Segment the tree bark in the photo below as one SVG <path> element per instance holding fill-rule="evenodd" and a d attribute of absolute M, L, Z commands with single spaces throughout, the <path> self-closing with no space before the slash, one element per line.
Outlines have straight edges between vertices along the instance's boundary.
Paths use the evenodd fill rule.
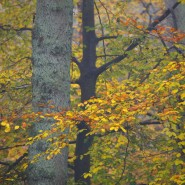
<path fill-rule="evenodd" d="M 61 108 L 68 108 L 70 101 L 70 71 L 71 49 L 72 25 L 73 4 L 72 0 L 38 0 L 36 12 L 35 25 L 33 32 L 32 44 L 33 48 L 33 74 L 32 78 L 33 92 L 33 98 L 32 102 L 33 106 L 34 113 L 41 112 L 45 113 L 50 112 L 57 112 L 61 111 Z M 28 172 L 28 185 L 65 185 L 67 182 L 67 168 L 68 150 L 66 147 L 60 155 L 55 156 L 52 160 L 46 160 L 45 158 L 41 158 L 35 163 L 29 165 Z M 33 123 L 31 131 L 31 136 L 34 136 L 38 134 L 39 130 L 49 130 L 54 122 L 52 119 L 43 119 L 37 123 Z M 29 160 L 31 161 L 34 156 L 43 152 L 48 148 L 48 143 L 43 140 L 35 143 L 29 147 Z M 49 108 L 48 103 L 55 105 L 54 109 Z"/>
<path fill-rule="evenodd" d="M 83 102 L 90 99 L 91 97 L 95 97 L 95 90 L 97 77 L 98 75 L 96 65 L 95 67 L 96 61 L 96 48 L 97 40 L 94 28 L 95 27 L 94 22 L 94 0 L 83 0 L 82 7 L 82 26 L 83 32 L 82 30 L 83 38 L 83 58 L 81 63 L 80 64 L 80 71 L 81 75 L 79 80 L 79 84 L 81 89 L 81 101 Z M 92 144 L 93 138 L 93 136 L 86 136 L 90 131 L 90 129 L 87 123 L 83 122 L 82 122 L 78 124 L 78 126 L 79 134 L 77 135 L 75 155 L 76 155 L 75 166 L 75 182 L 80 183 L 87 185 L 90 185 L 90 179 L 89 177 L 85 179 L 84 176 L 83 178 L 84 173 L 88 173 L 90 170 L 90 155 L 86 153 L 88 152 Z"/>

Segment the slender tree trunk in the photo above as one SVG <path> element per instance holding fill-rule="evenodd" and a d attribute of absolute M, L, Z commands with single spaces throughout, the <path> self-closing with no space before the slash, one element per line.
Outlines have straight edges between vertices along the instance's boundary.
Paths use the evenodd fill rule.
<path fill-rule="evenodd" d="M 95 65 L 96 61 L 96 49 L 97 39 L 95 34 L 94 25 L 94 0 L 83 0 L 82 7 L 82 18 L 83 40 L 83 57 L 82 61 L 80 65 L 80 71 L 81 75 L 79 81 L 80 86 L 81 90 L 81 101 L 84 102 L 85 100 L 89 100 L 90 98 L 95 96 L 95 89 L 97 77 L 97 69 Z M 93 136 L 87 136 L 85 135 L 89 133 L 90 129 L 86 123 L 85 122 L 81 122 L 78 126 L 78 130 L 81 131 L 77 136 L 76 145 L 75 156 L 76 154 L 77 158 L 75 161 L 75 182 L 81 182 L 82 184 L 89 185 L 90 183 L 90 178 L 88 178 L 84 179 L 83 177 L 84 173 L 88 173 L 90 170 L 90 155 L 85 155 L 89 150 L 92 144 Z"/>
<path fill-rule="evenodd" d="M 72 0 L 38 0 L 37 5 L 35 23 L 33 34 L 33 75 L 32 79 L 33 91 L 33 111 L 46 113 L 49 112 L 58 112 L 61 108 L 65 108 L 69 107 L 70 95 L 70 77 L 69 70 L 70 72 L 71 49 L 72 21 L 72 12 L 73 4 Z M 52 160 L 47 160 L 44 158 L 40 158 L 38 162 L 29 165 L 28 172 L 28 185 L 65 185 L 67 182 L 67 168 L 68 150 L 66 147 L 60 155 L 55 156 Z M 31 161 L 34 156 L 45 151 L 49 147 L 46 141 L 42 140 L 31 145 L 29 149 L 29 160 Z M 38 123 L 34 123 L 31 130 L 31 136 L 37 135 L 39 130 L 48 130 L 55 121 L 51 119 L 43 119 Z M 47 106 L 49 102 L 56 107 L 52 110 Z"/>

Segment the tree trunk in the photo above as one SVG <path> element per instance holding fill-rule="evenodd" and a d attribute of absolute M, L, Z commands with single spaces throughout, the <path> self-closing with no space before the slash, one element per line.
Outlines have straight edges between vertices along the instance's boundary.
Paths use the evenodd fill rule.
<path fill-rule="evenodd" d="M 167 21 L 170 25 L 171 26 L 179 30 L 184 31 L 185 29 L 185 23 L 184 25 L 185 19 L 185 4 L 180 4 L 171 14 L 167 19 Z M 172 8 L 172 6 L 178 1 L 176 0 L 165 0 L 166 7 L 168 8 Z"/>
<path fill-rule="evenodd" d="M 72 0 L 38 0 L 36 12 L 35 25 L 33 32 L 33 73 L 32 81 L 33 89 L 33 98 L 32 103 L 34 112 L 41 112 L 45 113 L 50 112 L 57 112 L 61 110 L 61 108 L 65 108 L 69 107 L 70 97 L 70 71 L 71 49 L 72 25 L 72 13 L 73 4 Z M 28 172 L 28 185 L 65 185 L 67 182 L 67 168 L 68 150 L 66 147 L 60 155 L 55 156 L 52 160 L 47 160 L 44 158 L 40 158 L 38 162 L 29 165 Z M 41 140 L 43 141 L 36 142 L 29 147 L 29 160 L 31 161 L 34 156 L 45 151 L 48 147 L 47 141 Z M 31 136 L 34 136 L 38 134 L 39 130 L 49 130 L 54 121 L 50 119 L 43 119 L 38 123 L 34 123 L 31 130 Z M 52 110 L 47 106 L 49 102 L 56 107 Z"/>
<path fill-rule="evenodd" d="M 97 77 L 98 76 L 95 64 L 96 62 L 96 49 L 97 39 L 95 34 L 94 25 L 94 0 L 83 0 L 82 7 L 82 13 L 83 45 L 83 58 L 81 63 L 80 64 L 80 71 L 81 75 L 79 81 L 80 86 L 81 90 L 81 101 L 83 102 L 90 99 L 90 98 L 95 96 L 95 89 Z M 89 177 L 85 179 L 83 177 L 84 173 L 88 173 L 90 170 L 90 155 L 85 155 L 89 150 L 92 144 L 93 138 L 93 136 L 87 136 L 85 135 L 89 133 L 90 129 L 86 123 L 84 122 L 80 122 L 82 123 L 78 124 L 78 129 L 80 132 L 77 136 L 75 154 L 77 158 L 75 161 L 75 182 L 79 182 L 83 184 L 88 185 L 90 184 L 90 179 Z"/>

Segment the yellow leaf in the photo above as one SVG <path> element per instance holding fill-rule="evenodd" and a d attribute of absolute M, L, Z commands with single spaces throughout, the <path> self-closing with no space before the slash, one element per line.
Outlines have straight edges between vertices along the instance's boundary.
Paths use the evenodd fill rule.
<path fill-rule="evenodd" d="M 183 161 L 178 159 L 175 160 L 175 165 L 178 165 L 183 164 Z"/>
<path fill-rule="evenodd" d="M 90 173 L 84 173 L 84 177 L 85 179 L 89 177 L 92 177 L 92 174 Z"/>
<path fill-rule="evenodd" d="M 104 134 L 105 130 L 106 129 L 101 129 L 101 133 L 102 131 Z"/>
<path fill-rule="evenodd" d="M 66 116 L 73 116 L 73 113 L 71 112 L 67 112 Z"/>
<path fill-rule="evenodd" d="M 176 94 L 178 91 L 178 89 L 174 89 L 173 91 L 172 89 L 172 94 Z"/>
<path fill-rule="evenodd" d="M 5 120 L 1 122 L 1 124 L 2 126 L 6 126 L 8 124 L 7 120 Z"/>
<path fill-rule="evenodd" d="M 180 95 L 182 99 L 185 99 L 185 92 Z"/>
<path fill-rule="evenodd" d="M 15 130 L 19 129 L 19 126 L 15 126 L 14 128 Z"/>
<path fill-rule="evenodd" d="M 127 132 L 126 129 L 124 129 L 121 125 L 120 128 L 123 132 Z"/>
<path fill-rule="evenodd" d="M 176 156 L 176 157 L 180 157 L 181 155 L 179 152 Z"/>
<path fill-rule="evenodd" d="M 43 133 L 42 137 L 44 138 L 48 136 L 48 133 L 44 132 L 46 133 Z"/>
<path fill-rule="evenodd" d="M 6 125 L 5 131 L 6 133 L 10 132 L 10 129 L 11 131 L 9 124 L 7 127 Z"/>
<path fill-rule="evenodd" d="M 178 142 L 179 147 L 181 145 L 185 146 L 185 141 L 181 141 L 183 142 Z"/>
<path fill-rule="evenodd" d="M 76 157 L 76 156 L 69 158 L 68 161 L 69 162 L 71 163 L 75 161 Z"/>
<path fill-rule="evenodd" d="M 118 131 L 119 127 L 110 127 L 110 132 L 111 130 Z"/>
<path fill-rule="evenodd" d="M 29 137 L 28 139 L 29 141 L 33 140 L 33 137 Z"/>
<path fill-rule="evenodd" d="M 28 164 L 24 163 L 22 166 L 24 170 L 28 167 Z"/>
<path fill-rule="evenodd" d="M 184 140 L 185 138 L 185 133 L 180 133 L 182 134 L 178 135 L 178 137 L 180 140 Z"/>
<path fill-rule="evenodd" d="M 100 169 L 101 171 L 101 167 L 99 165 L 97 168 L 96 166 L 93 170 L 92 168 L 92 173 L 95 173 L 99 171 Z"/>
<path fill-rule="evenodd" d="M 48 160 L 49 160 L 53 157 L 50 155 L 49 155 L 45 158 Z"/>

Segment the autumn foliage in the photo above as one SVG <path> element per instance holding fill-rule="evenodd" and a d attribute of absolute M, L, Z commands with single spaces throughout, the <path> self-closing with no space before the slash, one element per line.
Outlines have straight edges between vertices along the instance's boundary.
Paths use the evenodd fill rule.
<path fill-rule="evenodd" d="M 89 172 L 84 174 L 84 178 L 90 177 L 93 184 L 131 184 L 148 184 L 152 185 L 161 184 L 167 185 L 174 184 L 181 185 L 185 184 L 185 127 L 184 123 L 185 91 L 185 74 L 184 41 L 185 33 L 174 28 L 162 22 L 153 29 L 148 28 L 148 18 L 157 21 L 156 16 L 161 16 L 165 8 L 161 1 L 154 1 L 153 5 L 161 10 L 151 18 L 142 6 L 139 1 L 132 1 L 128 3 L 119 3 L 115 0 L 111 1 L 97 1 L 95 6 L 96 12 L 96 26 L 98 38 L 107 37 L 107 39 L 101 40 L 97 45 L 97 67 L 100 67 L 115 57 L 125 55 L 123 62 L 115 63 L 99 76 L 97 81 L 96 96 L 87 101 L 80 102 L 80 88 L 76 83 L 79 76 L 79 71 L 75 61 L 71 63 L 71 106 L 68 111 L 61 108 L 61 112 L 44 114 L 41 112 L 33 113 L 31 109 L 31 31 L 33 24 L 32 18 L 35 10 L 35 2 L 27 0 L 20 5 L 18 1 L 4 1 L 0 2 L 0 79 L 0 142 L 0 184 L 8 184 L 26 182 L 26 176 L 25 171 L 28 165 L 27 154 L 28 146 L 38 140 L 44 139 L 50 144 L 47 150 L 34 158 L 32 162 L 36 162 L 39 157 L 43 157 L 48 160 L 60 153 L 62 148 L 69 147 L 69 173 L 73 174 L 73 164 L 76 158 L 74 153 L 76 136 L 78 131 L 76 127 L 79 122 L 86 122 L 91 131 L 87 134 L 95 139 L 88 153 L 91 157 L 91 168 Z M 75 15 L 73 53 L 74 58 L 80 61 L 82 57 L 81 18 L 81 13 Z M 51 130 L 43 130 L 35 137 L 28 137 L 29 128 L 33 123 L 37 124 L 44 119 L 50 119 L 55 120 Z M 130 50 L 126 50 L 133 41 L 138 44 Z M 39 106 L 54 108 L 51 101 L 47 105 L 41 104 Z M 131 10 L 131 6 L 138 7 L 135 16 Z M 69 178 L 69 184 L 74 184 L 73 178 Z M 64 133 L 67 127 L 69 134 Z M 76 7 L 78 2 L 73 2 Z"/>

